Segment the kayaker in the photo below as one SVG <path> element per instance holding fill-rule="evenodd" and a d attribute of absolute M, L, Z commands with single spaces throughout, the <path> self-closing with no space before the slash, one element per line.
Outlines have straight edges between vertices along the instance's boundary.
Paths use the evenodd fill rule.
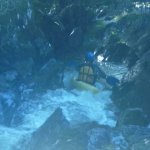
<path fill-rule="evenodd" d="M 95 64 L 94 63 L 95 57 L 94 53 L 90 52 L 88 52 L 85 57 L 85 62 L 78 67 L 78 72 L 79 72 L 77 80 L 80 81 L 82 81 L 91 85 L 95 85 L 95 82 L 101 78 L 105 79 L 108 84 L 112 86 L 114 86 L 119 83 L 119 80 L 114 77 L 110 76 L 108 76 Z"/>

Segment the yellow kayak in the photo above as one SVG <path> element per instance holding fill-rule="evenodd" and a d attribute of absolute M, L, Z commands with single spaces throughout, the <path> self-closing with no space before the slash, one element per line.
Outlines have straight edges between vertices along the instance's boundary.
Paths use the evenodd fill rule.
<path fill-rule="evenodd" d="M 89 84 L 82 81 L 77 81 L 76 79 L 72 79 L 72 86 L 78 90 L 83 91 L 83 90 L 93 92 L 91 93 L 96 94 L 100 92 L 100 90 L 94 86 Z"/>

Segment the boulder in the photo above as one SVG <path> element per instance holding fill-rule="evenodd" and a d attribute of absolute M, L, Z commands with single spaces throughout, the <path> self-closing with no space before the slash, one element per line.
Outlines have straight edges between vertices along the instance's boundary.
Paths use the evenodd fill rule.
<path fill-rule="evenodd" d="M 150 133 L 150 129 L 146 127 L 143 127 L 131 125 L 125 125 L 127 126 L 122 126 L 120 129 L 120 130 L 122 133 L 125 139 L 128 141 L 128 146 L 129 144 L 130 149 L 137 150 L 149 150 L 149 146 L 148 148 L 150 139 L 149 137 Z"/>
<path fill-rule="evenodd" d="M 129 108 L 131 109 L 126 109 L 119 118 L 117 124 L 117 126 L 130 125 L 135 125 L 146 126 L 150 123 L 149 122 L 148 118 L 142 109 L 138 108 L 132 108 L 134 109 Z"/>
<path fill-rule="evenodd" d="M 112 98 L 115 103 L 118 107 L 124 111 L 125 109 L 130 108 L 139 108 L 142 110 L 143 110 L 144 115 L 146 115 L 147 116 L 149 121 L 150 121 L 150 114 L 149 103 L 150 93 L 148 89 L 150 89 L 150 82 L 149 78 L 150 68 L 150 63 L 149 56 L 150 58 L 150 53 L 149 51 L 145 53 L 141 59 L 137 61 L 136 65 L 129 70 L 124 77 L 122 83 L 119 87 L 114 88 L 113 91 Z"/>
<path fill-rule="evenodd" d="M 97 149 L 101 149 L 104 145 L 108 145 L 111 141 L 111 137 L 110 135 L 111 129 L 109 128 L 93 128 L 95 129 L 90 129 L 92 130 L 88 131 L 89 140 L 88 145 L 88 149 L 92 150 Z"/>
<path fill-rule="evenodd" d="M 44 150 L 53 149 L 57 148 L 57 145 L 60 144 L 62 136 L 65 130 L 66 131 L 69 127 L 69 123 L 64 116 L 61 109 L 59 108 L 55 110 L 55 111 L 46 121 L 38 130 L 33 133 L 31 140 L 28 146 L 31 147 L 28 149 L 33 150 L 39 150 L 43 149 Z"/>
<path fill-rule="evenodd" d="M 50 59 L 46 64 L 42 66 L 42 67 L 39 71 L 35 76 L 35 81 L 34 79 L 36 86 L 36 88 L 39 89 L 54 89 L 60 87 L 64 86 L 63 85 L 63 78 L 64 68 L 63 63 L 59 62 L 58 62 L 54 59 Z"/>
<path fill-rule="evenodd" d="M 72 4 L 67 6 L 61 11 L 60 16 L 61 21 L 65 28 L 66 33 L 70 34 L 73 29 L 77 27 L 78 27 L 82 29 L 82 31 L 86 31 L 88 26 L 92 23 L 92 21 L 94 18 L 94 14 L 91 10 L 86 8 L 85 6 L 81 5 Z"/>
<path fill-rule="evenodd" d="M 144 139 L 143 139 L 139 141 L 138 142 L 138 143 L 133 144 L 131 148 L 133 150 L 149 150 L 150 144 L 150 138 L 146 138 Z"/>

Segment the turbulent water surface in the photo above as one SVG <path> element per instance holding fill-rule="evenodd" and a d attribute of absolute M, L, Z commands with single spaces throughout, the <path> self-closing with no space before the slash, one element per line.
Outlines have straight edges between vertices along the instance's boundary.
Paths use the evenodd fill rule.
<path fill-rule="evenodd" d="M 27 97 L 31 100 L 25 101 L 24 101 L 18 109 L 17 112 L 21 118 L 19 123 L 13 127 L 11 128 L 6 127 L 2 126 L 0 128 L 0 144 L 2 149 L 8 150 L 12 150 L 14 145 L 21 139 L 27 136 L 28 136 L 45 122 L 48 117 L 55 111 L 55 109 L 59 107 L 62 108 L 64 114 L 67 120 L 73 125 L 91 121 L 95 121 L 102 125 L 108 125 L 112 127 L 116 126 L 115 113 L 115 108 L 110 98 L 111 92 L 111 90 L 108 90 L 104 89 L 104 85 L 100 84 L 99 83 L 99 87 L 101 91 L 99 94 L 93 95 L 92 93 L 84 91 L 70 90 L 61 89 L 53 90 L 49 90 L 44 93 L 45 94 L 39 95 L 35 98 L 37 99 L 33 99 L 27 96 L 30 91 L 31 93 L 33 89 L 25 89 L 22 91 L 24 100 Z M 9 92 L 2 95 L 6 98 L 8 103 L 10 103 L 13 99 L 13 95 L 14 93 Z M 72 76 L 71 72 L 66 72 L 66 78 L 63 80 L 69 80 L 70 76 Z"/>
<path fill-rule="evenodd" d="M 23 136 L 30 133 L 35 130 L 42 125 L 47 118 L 52 114 L 57 107 L 61 107 L 66 118 L 73 124 L 90 121 L 97 121 L 101 124 L 109 125 L 111 126 L 115 126 L 114 114 L 113 113 L 107 106 L 111 105 L 111 101 L 109 97 L 111 93 L 110 91 L 103 91 L 101 94 L 93 96 L 91 93 L 81 92 L 76 92 L 76 94 L 75 95 L 62 89 L 59 89 L 55 91 L 48 91 L 48 92 L 32 102 L 24 103 L 22 105 L 18 111 L 23 118 L 23 119 L 19 126 L 14 128 L 8 128 L 1 126 L 0 128 L 1 140 L 0 138 L 1 146 L 2 148 L 6 150 L 10 150 L 12 149 L 12 145 L 14 144 Z"/>

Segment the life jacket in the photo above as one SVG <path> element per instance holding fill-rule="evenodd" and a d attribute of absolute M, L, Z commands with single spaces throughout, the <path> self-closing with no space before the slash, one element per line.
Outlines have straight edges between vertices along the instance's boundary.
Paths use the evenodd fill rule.
<path fill-rule="evenodd" d="M 96 79 L 95 77 L 94 68 L 90 65 L 86 64 L 82 66 L 81 66 L 79 70 L 79 73 L 78 80 L 81 81 L 85 82 L 92 85 L 94 84 Z"/>

